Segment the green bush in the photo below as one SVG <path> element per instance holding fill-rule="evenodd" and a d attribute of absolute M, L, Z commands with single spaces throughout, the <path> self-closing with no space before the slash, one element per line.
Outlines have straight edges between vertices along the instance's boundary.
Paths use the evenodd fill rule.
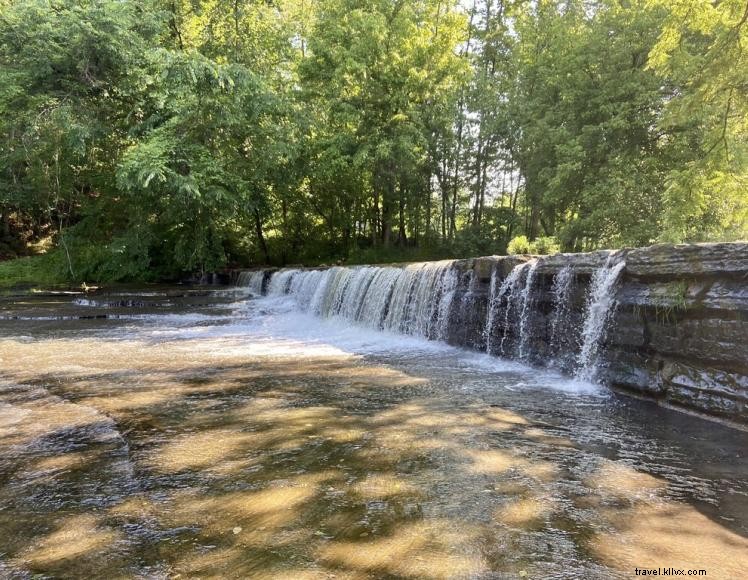
<path fill-rule="evenodd" d="M 507 247 L 507 252 L 509 255 L 524 254 L 528 254 L 532 253 L 532 247 L 526 236 L 522 235 L 513 238 L 509 243 Z"/>
<path fill-rule="evenodd" d="M 555 254 L 560 252 L 560 245 L 555 237 L 550 236 L 548 237 L 539 237 L 533 242 L 531 244 L 532 253 L 543 255 Z"/>
<path fill-rule="evenodd" d="M 48 254 L 21 258 L 0 262 L 0 288 L 8 288 L 18 285 L 39 285 L 52 286 L 65 284 L 67 280 L 65 276 L 60 273 L 57 251 Z"/>
<path fill-rule="evenodd" d="M 546 255 L 558 253 L 560 250 L 560 246 L 556 238 L 551 236 L 545 237 L 540 237 L 531 242 L 523 235 L 512 238 L 507 247 L 507 252 L 509 255 L 524 254 Z"/>

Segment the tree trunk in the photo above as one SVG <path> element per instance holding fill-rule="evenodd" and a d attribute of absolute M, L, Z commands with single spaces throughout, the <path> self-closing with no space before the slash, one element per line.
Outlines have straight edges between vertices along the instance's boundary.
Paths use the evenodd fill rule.
<path fill-rule="evenodd" d="M 389 247 L 391 242 L 391 232 L 392 228 L 391 223 L 391 209 L 389 201 L 385 200 L 383 203 L 382 212 L 382 243 L 384 247 Z"/>
<path fill-rule="evenodd" d="M 378 186 L 375 184 L 371 216 L 371 234 L 372 246 L 378 246 L 379 220 L 379 193 Z"/>
<path fill-rule="evenodd" d="M 452 199 L 449 218 L 449 239 L 454 240 L 456 233 L 456 214 L 458 202 L 459 176 L 462 153 L 463 138 L 465 119 L 465 97 L 463 89 L 458 102 L 458 117 L 457 140 L 454 163 L 454 172 L 452 184 Z M 468 32 L 465 46 L 461 52 L 461 56 L 466 57 L 470 53 L 474 27 L 474 20 L 477 8 L 477 0 L 474 0 L 470 13 L 468 25 Z"/>
<path fill-rule="evenodd" d="M 266 264 L 270 264 L 270 257 L 269 252 L 264 236 L 262 228 L 262 222 L 259 210 L 255 209 L 253 212 L 254 216 L 255 226 L 258 242 Z"/>
<path fill-rule="evenodd" d="M 441 198 L 441 238 L 442 242 L 446 242 L 447 236 L 447 211 L 448 205 L 447 200 L 449 193 L 447 174 L 447 164 L 446 153 L 442 160 L 442 170 L 439 179 Z"/>
<path fill-rule="evenodd" d="M 432 178 L 430 170 L 429 172 L 426 193 L 427 195 L 425 213 L 425 223 L 424 240 L 426 246 L 430 245 L 431 237 L 432 202 Z"/>
<path fill-rule="evenodd" d="M 481 197 L 484 186 L 482 182 L 483 174 L 483 143 L 482 126 L 479 132 L 479 136 L 476 154 L 475 173 L 475 200 L 473 209 L 472 224 L 474 229 L 479 230 L 480 226 L 480 215 Z"/>
<path fill-rule="evenodd" d="M 395 202 L 396 194 L 396 183 L 394 163 L 391 160 L 386 167 L 386 175 L 384 181 L 386 185 L 383 198 L 382 209 L 382 242 L 385 247 L 389 247 L 392 240 L 392 226 L 393 206 Z"/>
<path fill-rule="evenodd" d="M 407 244 L 407 238 L 405 224 L 405 212 L 404 214 L 405 207 L 404 194 L 402 190 L 401 190 L 400 194 L 398 212 L 399 221 L 398 228 L 399 226 L 398 237 L 398 245 L 401 247 L 405 247 Z"/>
<path fill-rule="evenodd" d="M 285 195 L 282 200 L 282 218 L 284 242 L 281 246 L 282 249 L 281 254 L 281 260 L 284 265 L 287 261 L 287 249 L 285 241 L 291 238 L 288 226 L 288 205 Z"/>

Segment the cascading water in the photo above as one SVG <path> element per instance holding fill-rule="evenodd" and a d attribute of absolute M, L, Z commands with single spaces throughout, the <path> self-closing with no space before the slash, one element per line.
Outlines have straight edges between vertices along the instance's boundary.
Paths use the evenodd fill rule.
<path fill-rule="evenodd" d="M 476 313 L 476 295 L 474 290 L 475 282 L 475 273 L 471 269 L 458 276 L 458 286 L 462 292 L 459 292 L 460 297 L 458 301 L 453 301 L 451 308 L 456 311 L 455 322 L 460 321 L 450 331 L 450 336 L 460 344 L 467 346 L 481 347 L 482 341 L 476 343 L 469 329 L 474 327 Z"/>
<path fill-rule="evenodd" d="M 533 338 L 539 331 L 548 345 L 548 364 L 564 370 L 575 368 L 575 377 L 588 381 L 596 380 L 601 347 L 607 325 L 615 309 L 616 282 L 625 265 L 623 261 L 615 262 L 611 255 L 604 265 L 593 274 L 583 317 L 574 310 L 573 301 L 576 274 L 572 266 L 566 266 L 556 273 L 551 291 L 552 308 L 547 327 L 539 327 L 537 315 L 538 302 L 543 300 L 542 285 L 538 284 L 538 269 L 543 259 L 535 259 L 517 264 L 502 281 L 500 268 L 495 267 L 491 276 L 486 319 L 481 340 L 458 334 L 475 324 L 475 301 L 481 298 L 474 287 L 473 270 L 463 273 L 450 261 L 410 264 L 403 267 L 334 267 L 323 270 L 288 269 L 274 272 L 266 283 L 264 272 L 242 272 L 237 282 L 260 295 L 265 285 L 267 295 L 276 297 L 287 295 L 293 299 L 301 310 L 325 318 L 335 317 L 375 329 L 445 341 L 454 338 L 458 343 L 483 348 L 489 353 L 528 361 L 538 359 L 538 353 L 533 351 Z M 456 319 L 464 323 L 456 326 L 452 324 Z"/>
<path fill-rule="evenodd" d="M 574 333 L 572 314 L 572 302 L 574 289 L 575 273 L 572 266 L 566 266 L 555 275 L 552 288 L 553 310 L 550 326 L 550 355 L 552 359 L 552 366 L 563 368 L 567 367 L 574 341 L 573 337 Z"/>
<path fill-rule="evenodd" d="M 575 374 L 577 378 L 592 382 L 596 380 L 599 370 L 598 366 L 600 351 L 608 323 L 617 305 L 615 298 L 618 279 L 625 266 L 624 260 L 613 264 L 614 255 L 610 255 L 603 266 L 596 271 L 591 281 L 582 333 L 582 347 L 577 359 L 578 368 Z"/>
<path fill-rule="evenodd" d="M 483 333 L 486 347 L 486 352 L 490 354 L 492 352 L 493 340 L 493 331 L 495 324 L 496 315 L 500 302 L 501 296 L 497 291 L 500 286 L 503 287 L 503 284 L 499 285 L 499 268 L 495 266 L 492 272 L 490 281 L 489 296 L 486 323 Z"/>
<path fill-rule="evenodd" d="M 436 339 L 446 341 L 448 337 L 448 330 L 452 307 L 459 280 L 458 274 L 455 268 L 445 268 L 441 276 L 439 292 L 440 297 L 437 303 L 436 332 Z"/>
<path fill-rule="evenodd" d="M 272 296 L 291 295 L 303 311 L 324 317 L 337 317 L 374 328 L 433 339 L 445 339 L 457 282 L 457 274 L 454 270 L 452 260 L 432 263 L 411 264 L 402 268 L 392 267 L 369 267 L 347 268 L 336 267 L 325 270 L 285 270 L 272 274 L 267 294 Z"/>
<path fill-rule="evenodd" d="M 521 297 L 521 307 L 519 329 L 519 338 L 518 355 L 521 360 L 527 360 L 529 353 L 528 349 L 530 340 L 532 305 L 532 291 L 535 280 L 538 265 L 539 261 L 534 261 L 527 272 L 524 286 Z"/>
<path fill-rule="evenodd" d="M 261 270 L 259 271 L 244 271 L 239 273 L 237 280 L 237 286 L 248 288 L 250 292 L 256 295 L 261 295 L 265 272 Z"/>
<path fill-rule="evenodd" d="M 398 276 L 397 282 L 393 285 L 392 296 L 386 319 L 386 328 L 391 330 L 433 339 L 446 336 L 447 325 L 455 294 L 453 285 L 451 289 L 449 276 L 453 268 L 453 263 L 449 261 L 406 267 L 404 272 Z"/>
<path fill-rule="evenodd" d="M 494 340 L 495 324 L 502 308 L 502 301 L 506 298 L 503 308 L 503 317 L 502 336 L 497 350 L 499 354 L 505 354 L 505 345 L 508 335 L 508 328 L 510 324 L 510 318 L 512 311 L 512 306 L 515 302 L 514 298 L 518 293 L 522 273 L 529 263 L 520 263 L 513 268 L 499 286 L 498 282 L 499 271 L 496 267 L 492 273 L 488 312 L 486 325 L 484 329 L 484 334 L 486 342 L 486 350 L 489 354 L 493 354 L 495 349 Z"/>
<path fill-rule="evenodd" d="M 517 317 L 520 312 L 523 305 L 522 300 L 526 284 L 523 284 L 523 277 L 528 269 L 533 266 L 534 262 L 526 262 L 515 266 L 507 277 L 500 290 L 500 295 L 507 294 L 504 318 L 503 333 L 499 348 L 499 353 L 503 356 L 508 355 L 507 346 L 507 340 L 509 336 L 509 329 L 511 325 L 512 316 Z"/>
<path fill-rule="evenodd" d="M 345 297 L 346 293 L 349 288 L 353 278 L 353 271 L 344 268 L 340 268 L 340 272 L 334 286 L 334 290 L 330 293 L 331 299 L 327 304 L 323 315 L 330 316 L 339 315 L 345 303 Z"/>
<path fill-rule="evenodd" d="M 284 270 L 273 274 L 268 285 L 267 295 L 272 296 L 277 296 L 289 293 L 291 283 L 296 274 L 300 274 L 300 270 Z"/>
<path fill-rule="evenodd" d="M 353 300 L 351 307 L 356 312 L 355 316 L 348 318 L 344 312 L 343 317 L 373 328 L 382 329 L 383 320 L 386 315 L 391 295 L 399 274 L 394 268 L 366 268 L 363 274 L 368 281 L 358 295 L 352 295 L 349 300 Z"/>

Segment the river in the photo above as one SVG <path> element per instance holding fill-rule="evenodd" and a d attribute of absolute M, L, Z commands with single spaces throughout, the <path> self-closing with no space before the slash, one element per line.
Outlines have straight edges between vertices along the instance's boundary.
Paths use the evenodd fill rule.
<path fill-rule="evenodd" d="M 91 295 L 43 294 L 0 298 L 0 577 L 6 578 L 624 578 L 635 577 L 635 568 L 705 570 L 707 578 L 741 578 L 748 569 L 748 433 L 610 392 L 591 383 L 422 338 L 375 330 L 339 317 L 318 318 L 287 295 L 256 296 L 247 288 L 154 287 L 116 289 Z"/>

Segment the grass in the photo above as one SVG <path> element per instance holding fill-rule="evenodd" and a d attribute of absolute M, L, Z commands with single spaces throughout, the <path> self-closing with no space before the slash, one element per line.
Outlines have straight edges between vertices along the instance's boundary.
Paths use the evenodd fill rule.
<path fill-rule="evenodd" d="M 61 274 L 54 255 L 49 254 L 26 257 L 0 262 L 0 287 L 5 289 L 26 286 L 53 286 L 66 285 L 67 281 Z"/>

